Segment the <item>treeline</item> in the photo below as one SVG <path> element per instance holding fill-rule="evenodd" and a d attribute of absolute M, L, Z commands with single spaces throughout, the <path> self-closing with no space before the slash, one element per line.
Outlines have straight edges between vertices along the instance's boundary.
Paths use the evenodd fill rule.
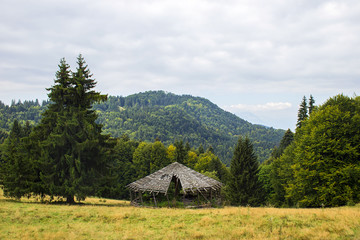
<path fill-rule="evenodd" d="M 10 106 L 6 105 L 0 101 L 0 134 L 7 134 L 10 130 L 13 124 L 14 120 L 18 120 L 19 124 L 25 124 L 27 121 L 31 125 L 35 125 L 40 121 L 41 117 L 41 113 L 46 107 L 48 103 L 47 101 L 43 101 L 41 105 L 38 100 L 32 101 L 26 101 L 22 102 L 20 101 L 16 102 L 13 100 Z"/>
<path fill-rule="evenodd" d="M 107 102 L 107 97 L 93 90 L 96 84 L 84 60 L 80 54 L 76 71 L 72 72 L 64 59 L 60 62 L 54 85 L 49 90 L 49 101 L 46 105 L 37 124 L 14 120 L 10 132 L 1 132 L 0 159 L 0 184 L 4 191 L 5 196 L 18 198 L 32 195 L 66 199 L 67 203 L 73 203 L 76 199 L 80 201 L 89 196 L 96 196 L 123 199 L 128 198 L 126 185 L 176 161 L 216 179 L 224 183 L 223 196 L 231 205 L 256 206 L 268 204 L 280 207 L 327 207 L 357 204 L 360 200 L 360 97 L 335 96 L 320 106 L 315 106 L 311 95 L 309 101 L 304 97 L 299 109 L 297 127 L 294 134 L 289 130 L 283 135 L 279 146 L 273 149 L 270 157 L 263 164 L 259 165 L 256 147 L 257 142 L 251 139 L 251 132 L 244 137 L 229 133 L 225 136 L 220 132 L 234 130 L 240 131 L 243 126 L 236 126 L 236 122 L 242 121 L 228 113 L 224 113 L 229 117 L 222 122 L 218 120 L 224 112 L 213 106 L 207 100 L 185 96 L 176 96 L 162 92 L 149 92 L 125 98 L 112 96 Z M 232 157 L 228 168 L 221 161 L 216 151 L 217 145 L 204 146 L 201 141 L 193 144 L 186 138 L 187 134 L 196 136 L 198 128 L 206 136 L 227 148 Z M 135 126 L 134 130 L 115 137 L 104 133 L 98 119 L 102 111 L 115 116 L 103 119 L 111 123 L 116 119 L 119 125 Z M 14 103 L 9 107 L 1 105 L 15 118 L 24 103 Z M 144 137 L 150 128 L 157 131 L 152 141 L 136 139 Z M 260 128 L 265 136 L 261 139 L 273 138 L 276 131 Z M 178 138 L 171 142 L 160 130 L 168 131 L 169 135 L 176 133 Z M 29 108 L 41 110 L 42 106 L 37 102 L 26 102 Z M 177 129 L 171 132 L 167 124 L 168 120 L 173 121 Z M 229 137 L 236 141 L 233 145 L 222 143 Z M 144 127 L 137 122 L 149 123 Z M 104 105 L 93 105 L 105 101 Z M 160 129 L 156 129 L 155 125 L 160 125 Z"/>
<path fill-rule="evenodd" d="M 0 184 L 4 191 L 4 196 L 17 198 L 34 195 L 42 197 L 47 196 L 64 199 L 69 203 L 73 203 L 76 199 L 80 201 L 91 195 L 121 199 L 127 198 L 128 192 L 124 186 L 137 179 L 143 177 L 175 161 L 182 163 L 198 171 L 224 182 L 229 178 L 229 171 L 214 153 L 210 146 L 205 152 L 202 144 L 196 149 L 191 147 L 189 143 L 178 140 L 166 147 L 160 140 L 156 140 L 152 143 L 132 140 L 126 135 L 116 138 L 102 134 L 101 125 L 96 122 L 97 114 L 92 106 L 96 102 L 106 101 L 106 96 L 92 90 L 96 84 L 81 54 L 78 58 L 78 69 L 73 73 L 64 59 L 61 60 L 54 84 L 49 90 L 49 103 L 42 113 L 39 123 L 33 126 L 27 121 L 24 125 L 15 119 L 8 136 L 0 146 Z M 29 107 L 40 107 L 38 103 L 31 102 Z M 21 106 L 21 104 L 13 104 L 9 109 Z"/>
<path fill-rule="evenodd" d="M 288 130 L 285 134 L 279 146 L 273 152 L 271 157 L 260 168 L 259 177 L 266 193 L 268 203 L 278 207 L 328 207 L 357 204 L 360 200 L 360 106 L 360 97 L 351 98 L 343 95 L 338 95 L 326 101 L 323 105 L 316 107 L 312 95 L 308 101 L 304 96 L 299 109 L 297 126 L 295 134 Z"/>
<path fill-rule="evenodd" d="M 254 142 L 254 148 L 260 162 L 265 161 L 270 155 L 273 148 L 279 144 L 284 131 L 252 124 L 232 114 L 221 109 L 207 99 L 185 95 L 177 95 L 160 91 L 152 91 L 123 97 L 110 96 L 106 101 L 94 104 L 93 108 L 97 111 L 98 118 L 96 122 L 102 124 L 104 132 L 114 137 L 120 137 L 125 134 L 134 140 L 152 142 L 156 139 L 160 139 L 167 146 L 173 143 L 179 138 L 197 148 L 201 145 L 205 148 L 212 147 L 217 156 L 229 167 L 235 145 L 238 137 L 247 135 Z M 31 126 L 38 124 L 41 118 L 41 114 L 50 102 L 46 101 L 40 105 L 37 101 L 27 101 L 23 103 L 14 102 L 9 106 L 0 103 L 0 133 L 7 134 L 10 130 L 13 122 L 16 118 L 20 124 L 25 124 L 28 120 Z"/>
<path fill-rule="evenodd" d="M 192 148 L 187 141 L 185 144 L 182 140 L 176 141 L 167 147 L 158 139 L 152 143 L 132 140 L 125 134 L 119 138 L 114 139 L 115 143 L 112 149 L 107 155 L 106 168 L 106 174 L 98 177 L 94 183 L 89 184 L 89 187 L 95 184 L 89 194 L 103 197 L 119 199 L 129 199 L 129 193 L 125 186 L 132 182 L 166 166 L 171 163 L 176 161 L 217 180 L 226 183 L 229 178 L 229 171 L 226 167 L 213 152 L 211 148 L 206 150 L 201 146 L 196 149 Z M 15 119 L 11 130 L 9 136 L 0 147 L 1 164 L 0 179 L 0 183 L 4 188 L 4 194 L 9 197 L 19 198 L 20 197 L 34 194 L 39 195 L 49 194 L 55 196 L 62 195 L 61 193 L 53 194 L 44 189 L 40 191 L 38 190 L 44 187 L 44 181 L 53 181 L 46 177 L 44 173 L 50 171 L 46 168 L 59 167 L 55 162 L 52 166 L 45 160 L 39 164 L 39 159 L 35 159 L 30 149 L 34 136 L 30 136 L 34 128 L 28 124 L 22 125 Z M 60 171 L 65 171 L 62 169 L 56 169 Z"/>

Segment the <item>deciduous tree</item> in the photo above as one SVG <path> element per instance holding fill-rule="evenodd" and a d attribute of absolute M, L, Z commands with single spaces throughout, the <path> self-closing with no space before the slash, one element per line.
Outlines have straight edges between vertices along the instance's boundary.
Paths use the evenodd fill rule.
<path fill-rule="evenodd" d="M 294 171 L 294 179 L 290 183 L 287 189 L 287 198 L 304 207 L 335 206 L 345 205 L 350 202 L 356 203 L 360 201 L 360 163 L 359 159 L 360 153 L 360 97 L 350 98 L 343 95 L 337 95 L 318 108 L 310 117 L 302 128 L 298 130 L 295 137 L 294 162 L 292 168 Z"/>

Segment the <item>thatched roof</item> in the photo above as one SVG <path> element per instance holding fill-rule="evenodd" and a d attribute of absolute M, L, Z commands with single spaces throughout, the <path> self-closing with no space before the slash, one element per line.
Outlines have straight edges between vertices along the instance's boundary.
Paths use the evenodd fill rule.
<path fill-rule="evenodd" d="M 212 178 L 208 177 L 193 170 L 177 162 L 171 164 L 147 176 L 127 185 L 128 188 L 134 191 L 139 192 L 146 192 L 144 191 L 159 193 L 163 193 L 167 194 L 168 189 L 173 178 L 173 177 L 177 178 L 180 182 L 183 190 L 185 194 L 188 192 L 194 192 L 216 190 L 220 190 L 222 183 Z"/>

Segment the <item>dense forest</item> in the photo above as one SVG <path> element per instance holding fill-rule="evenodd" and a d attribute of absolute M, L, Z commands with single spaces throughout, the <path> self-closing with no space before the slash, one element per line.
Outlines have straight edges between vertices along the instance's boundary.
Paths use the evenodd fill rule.
<path fill-rule="evenodd" d="M 152 142 L 156 139 L 160 140 L 167 146 L 179 139 L 197 148 L 201 145 L 206 149 L 211 146 L 222 161 L 229 166 L 233 154 L 233 150 L 238 137 L 247 135 L 254 142 L 254 148 L 260 162 L 265 161 L 270 155 L 273 148 L 278 145 L 285 131 L 252 124 L 220 108 L 206 99 L 187 95 L 177 95 L 160 91 L 151 91 L 135 94 L 125 97 L 117 96 L 110 96 L 107 101 L 95 104 L 93 108 L 97 111 L 98 117 L 97 122 L 103 125 L 103 131 L 114 137 L 120 137 L 125 134 L 131 139 Z M 37 101 L 12 102 L 10 106 L 0 103 L 0 128 L 2 136 L 10 131 L 14 119 L 18 120 L 20 124 L 25 124 L 27 120 L 32 126 L 40 121 L 42 112 L 46 109 L 49 102 L 45 101 L 41 104 Z"/>
<path fill-rule="evenodd" d="M 360 202 L 360 97 L 351 98 L 340 94 L 329 99 L 322 105 L 314 107 L 314 99 L 310 95 L 309 103 L 304 96 L 299 109 L 296 132 L 287 131 L 278 147 L 274 149 L 271 157 L 260 166 L 259 178 L 266 194 L 268 203 L 278 207 L 284 206 L 289 207 L 295 206 L 300 207 L 329 207 L 347 205 L 353 205 Z"/>
<path fill-rule="evenodd" d="M 39 196 L 74 203 L 75 198 L 80 201 L 89 196 L 96 196 L 123 199 L 129 197 L 126 185 L 174 162 L 179 162 L 197 171 L 220 181 L 224 184 L 221 194 L 226 203 L 233 205 L 252 206 L 270 205 L 278 207 L 327 207 L 353 205 L 360 202 L 360 97 L 348 97 L 341 94 L 328 99 L 324 104 L 316 106 L 314 98 L 310 96 L 309 100 L 304 96 L 300 105 L 295 132 L 279 130 L 253 125 L 219 108 L 208 100 L 185 95 L 179 96 L 161 91 L 136 94 L 126 97 L 108 97 L 92 90 L 96 84 L 81 54 L 78 58 L 78 67 L 75 72 L 69 70 L 70 66 L 62 58 L 56 76 L 55 83 L 49 90 L 49 100 L 40 105 L 38 101 L 13 102 L 10 107 L 0 103 L 0 185 L 6 197 Z M 258 155 L 267 160 L 260 164 Z"/>

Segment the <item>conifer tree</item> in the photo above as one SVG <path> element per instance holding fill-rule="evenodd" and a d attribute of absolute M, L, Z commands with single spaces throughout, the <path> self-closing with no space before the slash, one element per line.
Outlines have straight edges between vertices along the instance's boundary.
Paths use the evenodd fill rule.
<path fill-rule="evenodd" d="M 31 193 L 31 183 L 36 177 L 31 164 L 28 160 L 26 156 L 25 146 L 24 142 L 24 138 L 28 136 L 31 130 L 30 125 L 29 127 L 28 123 L 26 128 L 22 127 L 17 120 L 15 120 L 12 127 L 9 137 L 5 141 L 3 146 L 4 148 L 2 156 L 2 160 L 0 164 L 0 183 L 3 187 L 4 193 L 5 196 L 19 198 L 23 196 Z"/>
<path fill-rule="evenodd" d="M 308 111 L 310 116 L 313 111 L 315 106 L 314 105 L 315 101 L 312 95 L 310 95 L 309 102 L 309 108 Z"/>
<path fill-rule="evenodd" d="M 5 131 L 1 130 L 0 131 L 0 144 L 2 144 L 8 136 L 8 135 Z"/>
<path fill-rule="evenodd" d="M 56 75 L 55 85 L 48 89 L 50 92 L 48 95 L 51 102 L 48 108 L 44 113 L 40 124 L 36 127 L 32 136 L 34 142 L 40 142 L 37 154 L 39 158 L 38 166 L 40 170 L 43 191 L 52 196 L 64 196 L 69 203 L 74 202 L 74 196 L 81 200 L 90 194 L 94 194 L 94 187 L 106 170 L 107 162 L 107 155 L 114 143 L 109 140 L 109 136 L 101 134 L 101 125 L 95 122 L 97 116 L 94 110 L 91 109 L 93 103 L 106 100 L 107 96 L 99 93 L 92 90 L 96 84 L 82 56 L 79 55 L 77 63 L 78 65 L 77 70 L 74 74 L 69 70 L 69 66 L 63 58 L 60 62 L 59 69 Z"/>
<path fill-rule="evenodd" d="M 286 148 L 288 146 L 293 142 L 294 138 L 294 134 L 289 128 L 285 133 L 281 141 L 280 142 L 279 147 L 275 148 L 272 153 L 271 156 L 274 160 L 274 158 L 279 158 L 282 154 Z"/>
<path fill-rule="evenodd" d="M 298 111 L 298 115 L 297 124 L 296 123 L 297 128 L 300 128 L 302 126 L 302 122 L 308 117 L 308 111 L 307 100 L 305 96 L 304 96 L 302 101 L 300 105 L 300 107 Z"/>
<path fill-rule="evenodd" d="M 259 164 L 256 156 L 253 149 L 253 146 L 248 137 L 243 138 L 239 136 L 238 142 L 235 148 L 233 157 L 230 168 L 231 178 L 229 182 L 229 200 L 232 205 L 240 205 L 244 206 L 247 205 L 256 206 L 261 203 L 261 186 L 258 178 Z"/>
<path fill-rule="evenodd" d="M 199 155 L 204 153 L 205 151 L 202 144 L 200 144 L 199 148 L 198 146 L 197 154 Z"/>

